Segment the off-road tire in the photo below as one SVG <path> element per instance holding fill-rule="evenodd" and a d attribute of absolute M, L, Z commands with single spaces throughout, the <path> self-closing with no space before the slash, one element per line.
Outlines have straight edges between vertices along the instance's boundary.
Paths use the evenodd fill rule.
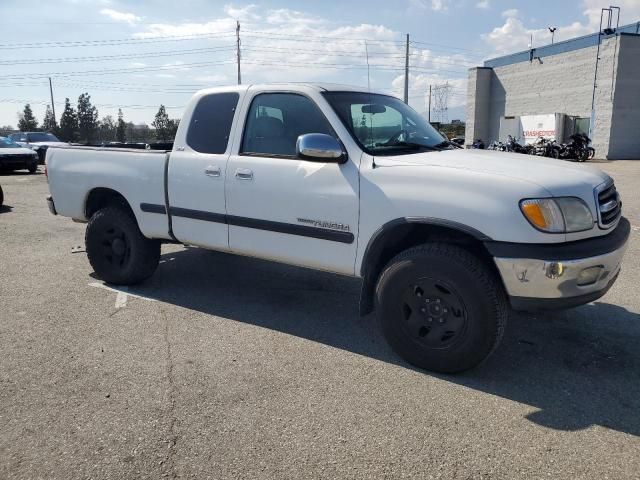
<path fill-rule="evenodd" d="M 158 240 L 151 240 L 143 236 L 138 227 L 135 217 L 129 212 L 121 208 L 111 206 L 102 209 L 93 214 L 87 226 L 85 237 L 86 252 L 90 263 L 98 277 L 108 283 L 119 285 L 130 285 L 142 282 L 153 274 L 159 264 L 161 245 Z"/>
<path fill-rule="evenodd" d="M 505 294 L 501 283 L 496 274 L 477 256 L 458 246 L 441 243 L 428 243 L 404 251 L 391 260 L 380 275 L 376 288 L 376 308 L 384 336 L 396 353 L 410 363 L 418 367 L 441 373 L 457 373 L 473 368 L 486 360 L 497 347 L 503 335 L 509 311 Z M 440 306 L 439 317 L 437 312 L 431 313 Z M 417 297 L 411 297 L 412 291 Z M 446 330 L 448 324 L 452 330 Z"/>
<path fill-rule="evenodd" d="M 36 163 L 35 165 L 31 165 L 27 168 L 29 173 L 32 174 L 34 174 L 37 170 L 38 166 Z"/>

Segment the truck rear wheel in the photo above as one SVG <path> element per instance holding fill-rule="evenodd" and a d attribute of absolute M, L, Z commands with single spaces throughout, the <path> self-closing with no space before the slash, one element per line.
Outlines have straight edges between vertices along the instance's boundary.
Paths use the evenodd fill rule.
<path fill-rule="evenodd" d="M 494 273 L 473 254 L 457 246 L 439 243 L 428 243 L 405 251 L 391 260 L 382 273 L 376 288 L 377 310 L 385 337 L 395 351 L 411 364 L 428 370 L 445 373 L 456 373 L 475 367 L 489 357 L 498 345 L 503 335 L 508 312 L 505 294 Z"/>
<path fill-rule="evenodd" d="M 105 282 L 120 285 L 129 285 L 139 283 L 151 276 L 158 266 L 160 255 L 160 241 L 148 239 L 142 235 L 132 214 L 116 207 L 106 207 L 96 212 L 91 218 L 87 226 L 85 237 L 85 242 L 88 259 L 96 274 Z"/>

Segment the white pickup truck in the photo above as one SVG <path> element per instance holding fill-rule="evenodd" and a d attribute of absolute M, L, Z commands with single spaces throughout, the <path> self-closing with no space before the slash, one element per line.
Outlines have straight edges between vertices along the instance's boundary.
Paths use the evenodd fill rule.
<path fill-rule="evenodd" d="M 362 278 L 361 314 L 376 310 L 385 336 L 398 354 L 414 365 L 439 372 L 459 372 L 479 364 L 498 346 L 510 307 L 519 310 L 572 307 L 593 301 L 606 293 L 616 279 L 631 228 L 621 213 L 621 201 L 611 178 L 597 169 L 556 160 L 508 153 L 459 149 L 450 144 L 424 118 L 395 97 L 350 87 L 320 84 L 275 84 L 206 89 L 196 93 L 186 109 L 171 152 L 78 147 L 50 147 L 46 155 L 50 195 L 47 199 L 51 212 L 86 222 L 86 252 L 96 275 L 113 284 L 135 284 L 151 276 L 158 265 L 162 242 L 177 242 Z"/>

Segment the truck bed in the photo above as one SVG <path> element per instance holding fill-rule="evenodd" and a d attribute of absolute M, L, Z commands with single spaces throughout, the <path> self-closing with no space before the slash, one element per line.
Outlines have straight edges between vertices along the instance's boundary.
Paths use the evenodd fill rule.
<path fill-rule="evenodd" d="M 81 221 L 88 221 L 84 207 L 88 196 L 96 189 L 112 189 L 126 198 L 137 219 L 142 232 L 146 237 L 161 238 L 169 238 L 167 219 L 165 215 L 144 213 L 140 208 L 141 203 L 165 204 L 165 173 L 170 151 L 163 150 L 117 149 L 112 148 L 80 146 L 49 147 L 46 158 L 51 194 L 56 200 L 56 208 L 59 214 Z"/>

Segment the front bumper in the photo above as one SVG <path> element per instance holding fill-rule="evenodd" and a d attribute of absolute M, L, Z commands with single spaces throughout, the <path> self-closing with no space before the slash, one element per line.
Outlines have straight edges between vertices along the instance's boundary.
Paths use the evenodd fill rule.
<path fill-rule="evenodd" d="M 0 156 L 0 170 L 14 170 L 27 169 L 30 167 L 38 165 L 38 158 L 31 156 L 19 156 L 6 156 L 4 157 Z"/>
<path fill-rule="evenodd" d="M 622 217 L 617 227 L 608 235 L 580 241 L 553 245 L 503 244 L 494 241 L 488 248 L 492 254 L 513 308 L 517 310 L 531 310 L 565 308 L 581 305 L 595 300 L 605 294 L 614 283 L 620 270 L 623 256 L 626 250 L 630 229 L 629 221 Z"/>

